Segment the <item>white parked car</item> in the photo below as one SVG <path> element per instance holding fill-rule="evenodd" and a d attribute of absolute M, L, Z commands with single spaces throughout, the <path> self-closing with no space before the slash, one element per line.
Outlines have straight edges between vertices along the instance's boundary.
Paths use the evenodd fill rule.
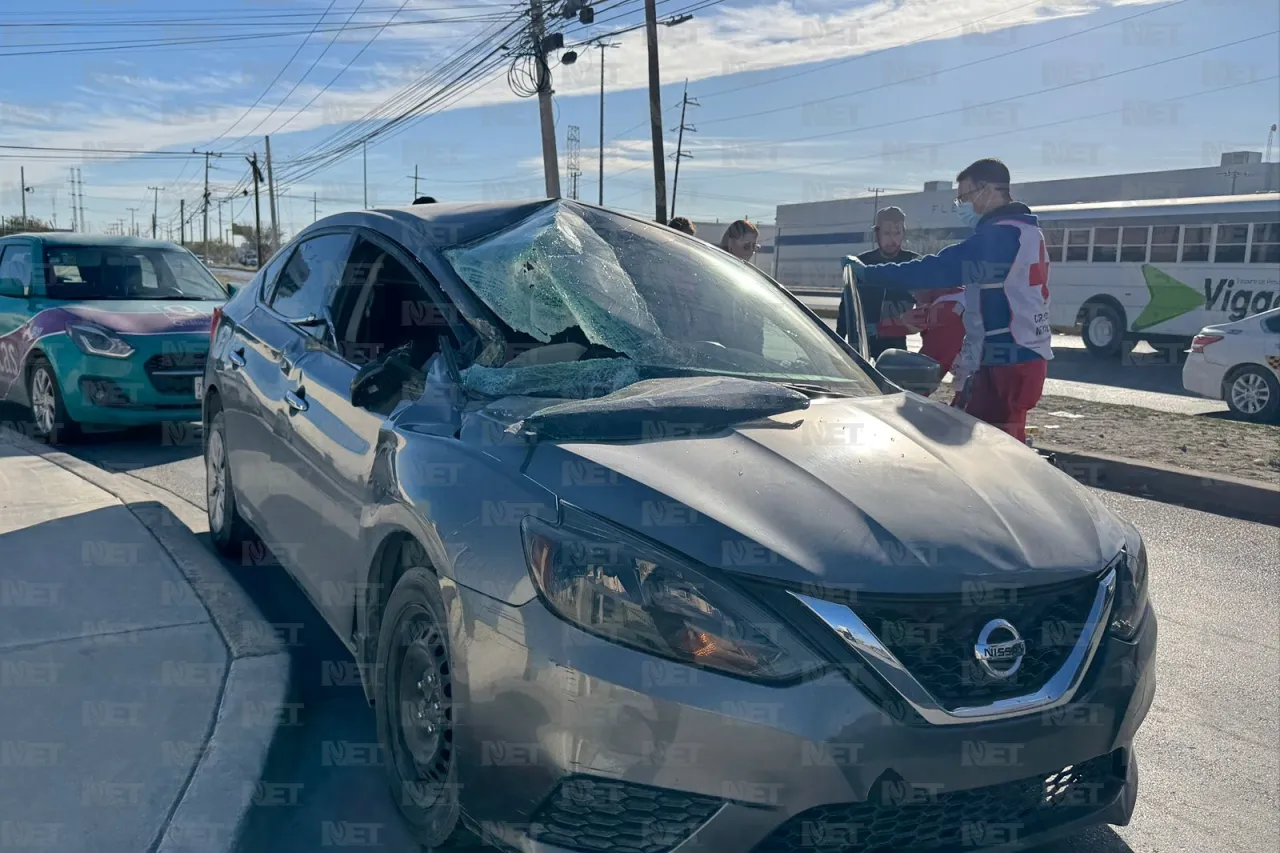
<path fill-rule="evenodd" d="M 1183 371 L 1183 382 L 1186 389 L 1202 396 L 1224 400 L 1234 414 L 1245 419 L 1262 422 L 1275 421 L 1280 413 L 1280 308 L 1275 308 L 1232 322 L 1206 326 L 1194 337 Z"/>

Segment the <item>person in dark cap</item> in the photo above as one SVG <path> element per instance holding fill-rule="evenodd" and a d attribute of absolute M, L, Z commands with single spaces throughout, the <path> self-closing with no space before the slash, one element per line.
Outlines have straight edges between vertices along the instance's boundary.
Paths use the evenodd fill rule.
<path fill-rule="evenodd" d="M 910 294 L 900 288 L 859 283 L 859 289 L 868 333 L 869 354 L 873 359 L 889 348 L 906 349 L 906 337 L 879 334 L 890 329 L 881 326 L 881 320 L 898 318 L 915 305 Z M 906 262 L 919 257 L 916 253 L 902 248 L 905 229 L 905 213 L 895 205 L 878 210 L 875 219 L 874 234 L 877 248 L 858 256 L 865 265 Z M 852 309 L 846 310 L 847 290 L 842 294 L 837 323 L 837 333 L 848 340 L 853 340 L 847 317 L 852 315 Z"/>
<path fill-rule="evenodd" d="M 691 236 L 696 236 L 696 229 L 693 223 L 687 217 L 675 217 L 669 221 L 669 227 L 682 232 Z"/>
<path fill-rule="evenodd" d="M 414 200 L 413 205 L 428 204 L 432 204 L 437 203 L 435 197 L 427 196 L 421 196 Z"/>

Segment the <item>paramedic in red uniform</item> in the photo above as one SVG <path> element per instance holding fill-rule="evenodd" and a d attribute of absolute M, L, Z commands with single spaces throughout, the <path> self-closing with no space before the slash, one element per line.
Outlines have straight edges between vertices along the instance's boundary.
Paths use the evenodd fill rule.
<path fill-rule="evenodd" d="M 882 319 L 878 327 L 879 335 L 883 338 L 904 337 L 915 334 L 922 336 L 920 353 L 938 361 L 944 375 L 951 371 L 963 345 L 965 333 L 963 322 L 964 301 L 964 287 L 953 287 L 914 291 L 910 294 L 918 305 L 897 318 Z"/>
<path fill-rule="evenodd" d="M 1010 173 L 1002 161 L 982 158 L 959 173 L 955 211 L 965 225 L 975 227 L 974 235 L 935 254 L 904 263 L 868 266 L 853 256 L 845 259 L 858 281 L 919 291 L 946 281 L 964 286 L 964 343 L 951 372 L 958 403 L 966 412 L 1025 442 L 1026 415 L 1039 401 L 1051 356 L 1049 320 L 1049 265 L 1037 219 L 1026 205 L 1010 200 Z"/>

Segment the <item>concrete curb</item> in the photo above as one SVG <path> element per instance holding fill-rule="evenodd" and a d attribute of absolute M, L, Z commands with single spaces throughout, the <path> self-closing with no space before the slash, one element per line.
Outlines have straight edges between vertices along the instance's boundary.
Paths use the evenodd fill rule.
<path fill-rule="evenodd" d="M 1059 468 L 1086 485 L 1174 504 L 1212 513 L 1280 527 L 1280 486 L 1247 479 L 1180 468 L 1098 453 L 1085 453 L 1054 445 L 1037 443 L 1034 448 L 1053 454 Z"/>
<path fill-rule="evenodd" d="M 150 853 L 177 853 L 184 850 L 233 851 L 250 812 L 274 747 L 297 706 L 288 642 L 269 628 L 259 609 L 213 551 L 195 537 L 208 531 L 205 514 L 175 495 L 124 474 L 107 471 L 7 429 L 0 429 L 0 441 L 63 468 L 116 498 L 148 529 L 194 590 L 228 649 L 229 661 L 215 719 L 204 748 Z"/>

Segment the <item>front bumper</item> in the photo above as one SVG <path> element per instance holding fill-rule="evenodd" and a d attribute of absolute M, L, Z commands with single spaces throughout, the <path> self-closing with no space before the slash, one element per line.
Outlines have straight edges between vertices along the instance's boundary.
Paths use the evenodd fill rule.
<path fill-rule="evenodd" d="M 140 426 L 172 421 L 199 420 L 201 413 L 201 402 L 195 394 L 195 378 L 203 375 L 203 362 L 207 348 L 207 336 L 196 339 L 168 340 L 169 336 L 148 336 L 161 339 L 139 342 L 137 337 L 129 338 L 136 352 L 128 358 L 120 359 L 82 354 L 68 338 L 53 358 L 65 405 L 71 418 L 80 423 L 122 426 Z"/>
<path fill-rule="evenodd" d="M 560 621 L 537 601 L 515 608 L 463 588 L 451 587 L 455 634 L 467 647 L 455 672 L 465 709 L 457 743 L 465 812 L 470 822 L 492 838 L 526 853 L 596 849 L 572 836 L 606 842 L 608 850 L 650 853 L 701 851 L 788 853 L 800 850 L 857 853 L 877 839 L 902 839 L 906 834 L 868 835 L 869 826 L 933 821 L 940 835 L 967 849 L 1021 849 L 1095 823 L 1127 824 L 1135 804 L 1137 777 L 1130 744 L 1154 697 L 1156 621 L 1151 610 L 1135 643 L 1104 639 L 1073 702 L 1053 711 L 974 725 L 931 726 L 876 704 L 839 672 L 789 687 L 769 687 L 663 661 L 602 641 Z M 968 807 L 937 809 L 958 797 L 983 802 L 991 791 L 1009 791 L 1095 759 L 1109 765 L 1106 780 L 1082 781 L 1071 806 L 1033 820 L 978 822 L 967 828 L 954 826 L 954 814 L 1000 814 Z M 572 791 L 598 783 L 617 783 L 603 805 Z M 887 788 L 897 800 L 887 805 L 921 810 L 867 813 Z M 914 834 L 910 850 L 934 849 Z"/>

